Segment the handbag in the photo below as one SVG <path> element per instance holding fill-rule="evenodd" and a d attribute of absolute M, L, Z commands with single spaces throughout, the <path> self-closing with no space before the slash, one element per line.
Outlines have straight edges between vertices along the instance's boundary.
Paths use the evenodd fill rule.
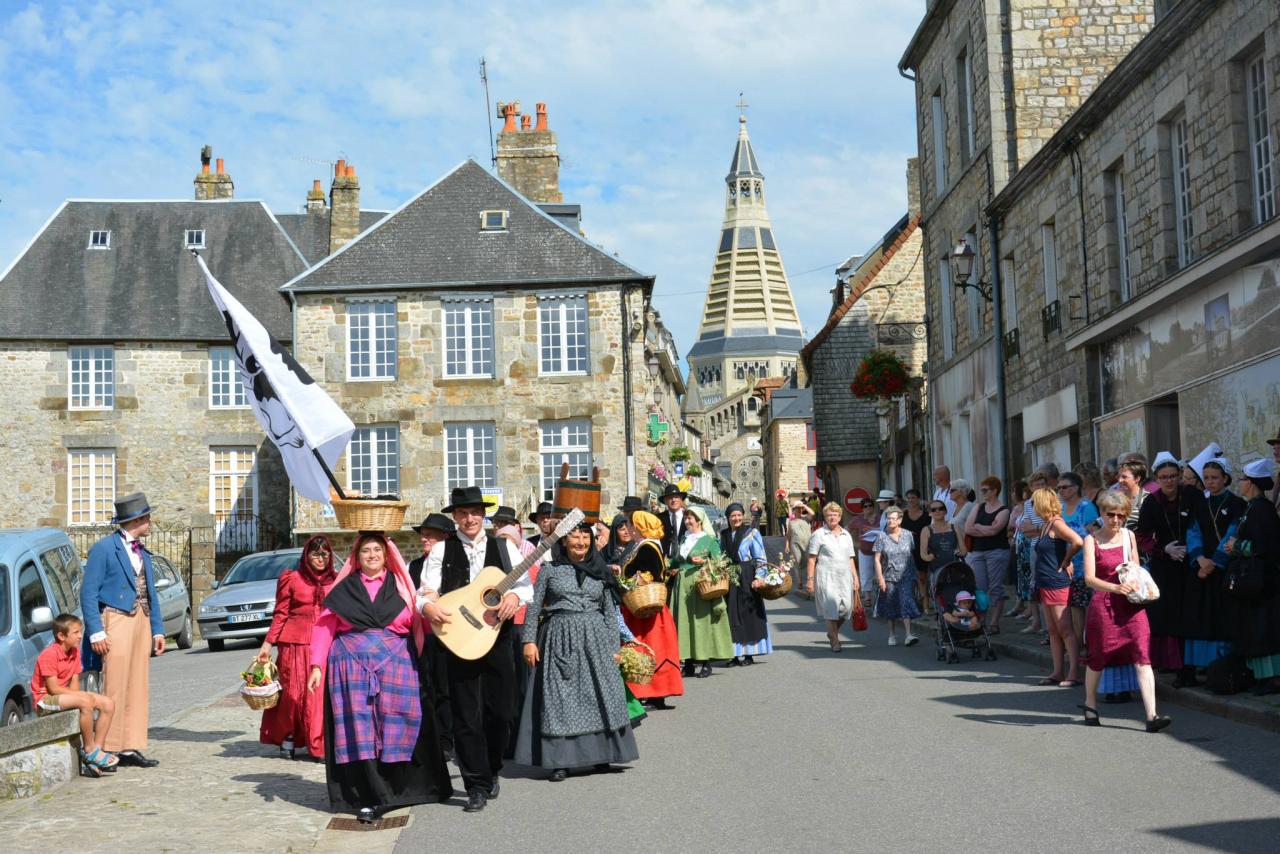
<path fill-rule="evenodd" d="M 1234 557 L 1230 559 L 1227 571 L 1226 587 L 1231 594 L 1240 599 L 1257 599 L 1264 591 L 1267 568 L 1263 560 L 1255 556 L 1249 557 Z"/>
<path fill-rule="evenodd" d="M 1134 590 L 1126 595 L 1129 602 L 1136 604 L 1148 604 L 1159 599 L 1160 591 L 1154 580 L 1146 568 L 1131 559 L 1129 543 L 1132 533 L 1126 529 L 1123 533 L 1123 545 L 1122 564 L 1117 568 L 1117 572 L 1120 584 L 1128 584 L 1133 586 Z"/>
<path fill-rule="evenodd" d="M 868 631 L 869 625 L 865 610 L 859 600 L 853 611 L 851 618 L 851 627 L 854 632 Z"/>

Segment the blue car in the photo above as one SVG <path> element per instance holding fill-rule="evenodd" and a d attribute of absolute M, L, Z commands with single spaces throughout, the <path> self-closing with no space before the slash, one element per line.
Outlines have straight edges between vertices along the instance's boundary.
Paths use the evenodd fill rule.
<path fill-rule="evenodd" d="M 82 568 L 79 556 L 65 532 L 54 528 L 41 528 L 32 530 L 0 530 L 0 691 L 4 691 L 0 726 L 14 725 L 32 712 L 30 685 L 37 656 L 53 640 L 52 621 L 59 612 L 80 615 L 79 599 L 82 580 Z"/>

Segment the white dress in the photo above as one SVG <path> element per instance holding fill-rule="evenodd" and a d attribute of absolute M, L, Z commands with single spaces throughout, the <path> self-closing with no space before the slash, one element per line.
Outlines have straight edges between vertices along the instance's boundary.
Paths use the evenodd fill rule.
<path fill-rule="evenodd" d="M 819 618 L 830 620 L 843 619 L 851 613 L 853 606 L 853 583 L 849 559 L 857 554 L 857 548 L 849 531 L 842 527 L 834 531 L 824 526 L 811 536 L 808 547 L 808 555 L 816 555 L 814 574 L 814 601 Z"/>

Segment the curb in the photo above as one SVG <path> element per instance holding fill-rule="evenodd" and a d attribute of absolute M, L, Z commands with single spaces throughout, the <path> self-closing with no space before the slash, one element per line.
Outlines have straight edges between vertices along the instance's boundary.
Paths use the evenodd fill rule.
<path fill-rule="evenodd" d="M 1280 708 L 1244 695 L 1220 696 L 1201 689 L 1177 689 L 1157 676 L 1156 685 L 1157 699 L 1162 702 L 1184 707 L 1271 732 L 1280 732 Z M 1003 640 L 1000 634 L 990 638 L 992 647 L 998 655 L 1047 668 L 1052 667 L 1052 658 L 1048 648 L 1032 647 Z M 917 618 L 912 627 L 925 629 L 920 637 L 932 637 L 935 624 L 932 620 Z"/>

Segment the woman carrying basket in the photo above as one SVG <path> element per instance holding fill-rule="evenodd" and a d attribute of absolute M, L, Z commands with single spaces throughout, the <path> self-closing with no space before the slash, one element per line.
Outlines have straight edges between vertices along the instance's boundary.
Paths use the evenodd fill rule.
<path fill-rule="evenodd" d="M 297 748 L 305 749 L 315 758 L 324 759 L 323 693 L 309 693 L 306 688 L 312 631 L 324 597 L 336 578 L 332 557 L 332 546 L 325 536 L 313 536 L 305 542 L 298 569 L 283 571 L 278 580 L 274 613 L 270 628 L 257 656 L 258 661 L 268 663 L 273 646 L 277 649 L 277 665 L 281 694 L 278 704 L 263 711 L 260 729 L 260 743 L 279 746 L 282 757 L 294 758 Z"/>
<path fill-rule="evenodd" d="M 758 529 L 744 524 L 745 513 L 742 505 L 736 502 L 728 505 L 725 510 L 729 526 L 720 533 L 721 550 L 740 566 L 739 583 L 731 586 L 727 599 L 735 657 L 728 663 L 728 667 L 754 665 L 754 655 L 767 655 L 773 650 L 763 600 L 757 592 L 764 584 L 756 575 L 764 573 L 767 563 L 762 536 Z"/>
<path fill-rule="evenodd" d="M 686 508 L 684 518 L 686 529 L 679 541 L 669 572 L 673 577 L 670 599 L 671 610 L 678 630 L 680 655 L 683 663 L 682 676 L 704 678 L 711 675 L 711 661 L 722 661 L 734 658 L 731 630 L 727 607 L 723 597 L 710 600 L 703 599 L 697 590 L 701 570 L 707 561 L 720 555 L 721 550 L 704 510 L 697 507 Z"/>
<path fill-rule="evenodd" d="M 623 618 L 637 640 L 653 649 L 656 668 L 651 680 L 648 684 L 626 683 L 631 693 L 652 709 L 668 709 L 666 698 L 684 695 L 683 680 L 680 670 L 680 651 L 676 625 L 670 609 L 665 603 L 652 616 L 638 617 L 623 607 Z M 661 584 L 666 576 L 666 562 L 662 554 L 661 538 L 663 531 L 661 520 L 653 514 L 642 510 L 632 512 L 628 526 L 634 533 L 635 547 L 627 553 L 619 570 L 628 579 L 642 573 L 655 583 Z"/>
<path fill-rule="evenodd" d="M 420 683 L 418 661 L 425 634 L 424 623 L 414 604 L 414 591 L 402 556 L 382 532 L 360 532 L 353 550 L 326 596 L 312 635 L 309 692 L 316 693 L 327 676 L 325 712 L 326 773 L 330 803 L 353 810 L 361 822 L 372 823 L 387 811 L 398 807 L 447 800 L 453 793 L 426 687 Z"/>

